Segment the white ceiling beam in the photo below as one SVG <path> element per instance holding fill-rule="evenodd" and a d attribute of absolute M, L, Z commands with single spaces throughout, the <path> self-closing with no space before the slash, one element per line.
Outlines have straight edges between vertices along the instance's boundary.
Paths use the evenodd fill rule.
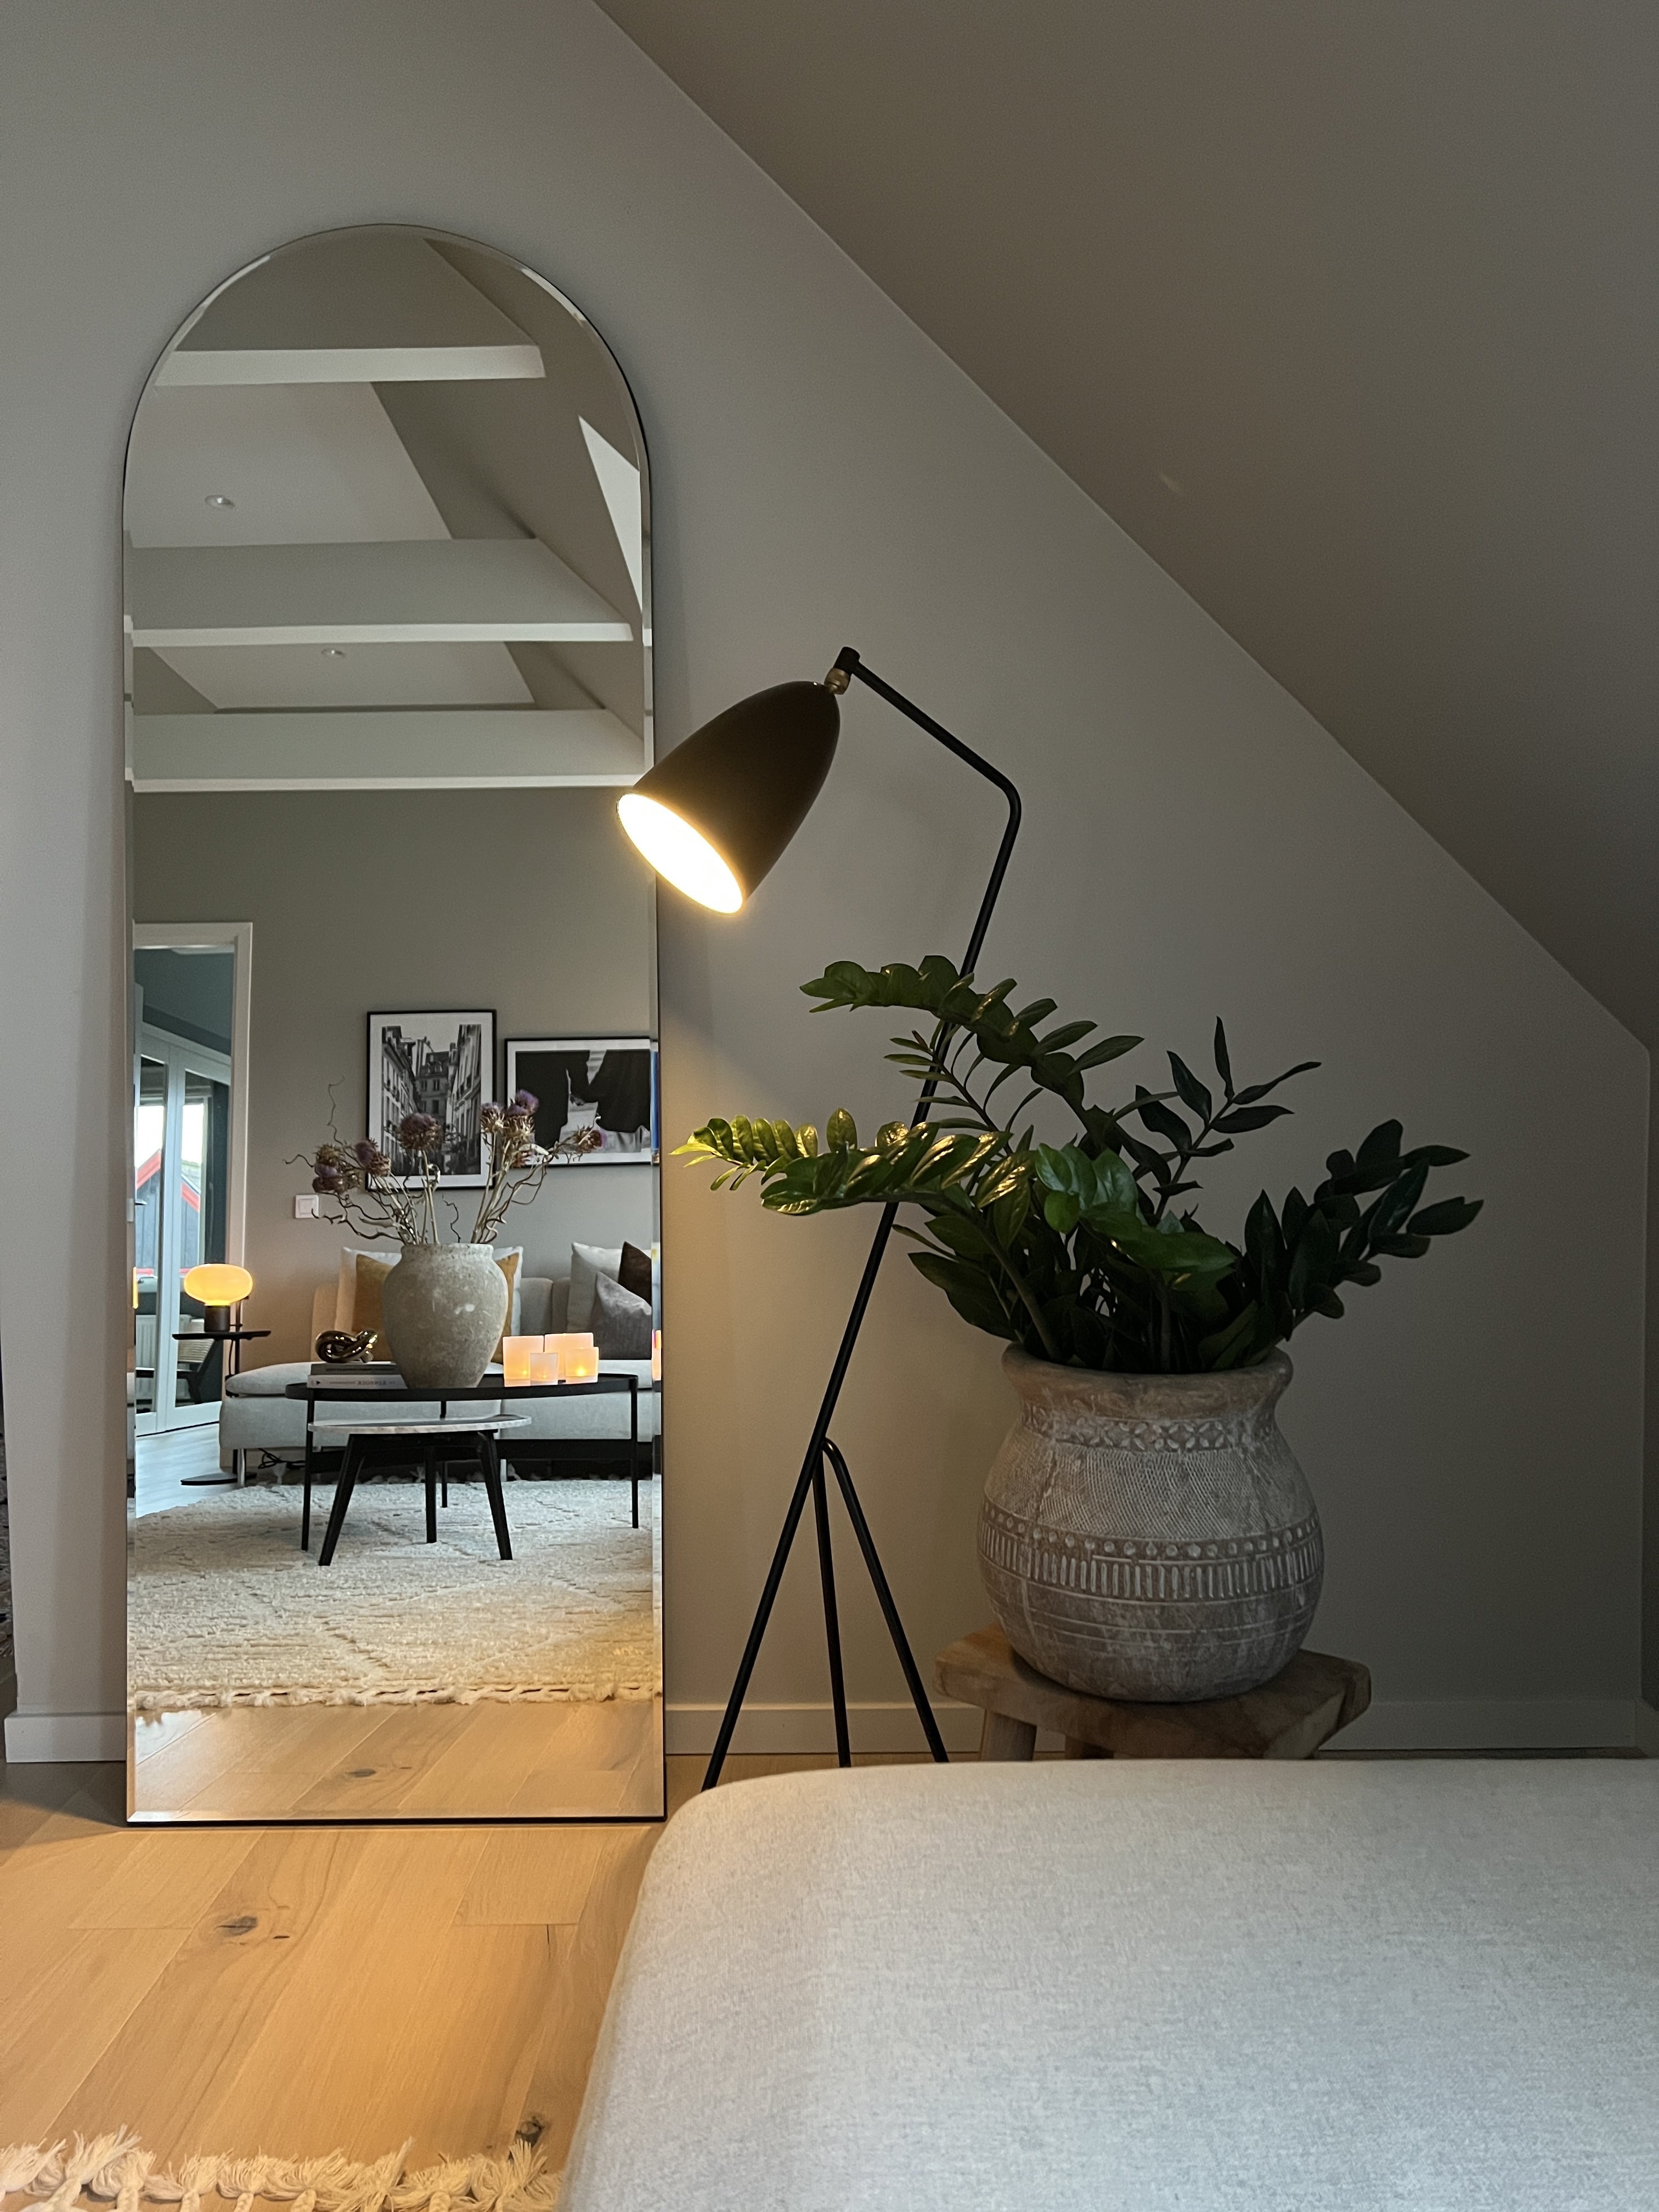
<path fill-rule="evenodd" d="M 156 383 L 173 386 L 543 378 L 545 368 L 538 346 L 422 238 L 379 232 L 307 241 L 302 252 L 275 254 L 210 300 L 157 372 Z"/>
<path fill-rule="evenodd" d="M 174 387 L 275 385 L 328 385 L 458 380 L 477 381 L 543 377 L 545 369 L 538 349 L 527 343 L 489 347 L 264 349 L 256 352 L 179 350 L 170 356 L 156 377 L 157 384 Z"/>
<path fill-rule="evenodd" d="M 647 767 L 641 738 L 606 710 L 462 709 L 134 715 L 131 725 L 132 787 L 140 793 L 216 791 L 275 791 L 629 786 Z"/>
<path fill-rule="evenodd" d="M 536 641 L 554 643 L 629 641 L 634 628 L 552 552 L 536 539 L 447 539 L 372 544 L 135 548 L 128 554 L 128 606 L 134 645 L 157 648 L 243 645 L 315 645 Z"/>

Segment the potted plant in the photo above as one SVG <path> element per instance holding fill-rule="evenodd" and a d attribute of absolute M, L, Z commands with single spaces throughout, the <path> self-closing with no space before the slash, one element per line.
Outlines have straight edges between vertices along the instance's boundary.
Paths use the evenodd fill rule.
<path fill-rule="evenodd" d="M 443 1241 L 439 1224 L 439 1174 L 443 1152 L 442 1125 L 429 1114 L 410 1113 L 398 1126 L 398 1144 L 419 1160 L 418 1175 L 407 1179 L 395 1174 L 390 1157 L 368 1139 L 349 1146 L 333 1139 L 319 1146 L 313 1158 L 313 1188 L 331 1206 L 325 1217 L 369 1240 L 394 1237 L 402 1250 L 382 1289 L 382 1323 L 388 1351 L 411 1387 L 471 1389 L 478 1383 L 501 1336 L 511 1302 L 507 1279 L 491 1247 L 511 1207 L 532 1202 L 555 1162 L 590 1149 L 599 1141 L 598 1130 L 581 1129 L 547 1149 L 534 1138 L 535 1097 L 520 1091 L 507 1107 L 485 1103 L 479 1119 L 489 1167 L 469 1240 L 461 1242 L 459 1208 L 446 1198 L 455 1242 Z"/>
<path fill-rule="evenodd" d="M 1383 1260 L 1414 1258 L 1474 1219 L 1481 1201 L 1454 1197 L 1423 1204 L 1430 1173 L 1467 1157 L 1444 1146 L 1404 1149 L 1400 1122 L 1382 1121 L 1353 1152 L 1334 1152 L 1311 1195 L 1258 1196 L 1237 1243 L 1211 1234 L 1196 1218 L 1194 1168 L 1290 1110 L 1270 1097 L 1311 1061 L 1262 1082 L 1236 1084 L 1223 1024 L 1215 1024 L 1213 1085 L 1171 1051 L 1170 1085 L 1107 1107 L 1088 1099 L 1087 1077 L 1144 1042 L 1118 1035 L 1084 1046 L 1093 1022 L 1049 1023 L 1054 1000 L 1012 1007 L 1012 981 L 983 990 L 938 955 L 875 970 L 841 961 L 801 988 L 823 1010 L 872 1006 L 918 1012 L 928 1022 L 893 1040 L 888 1059 L 923 1085 L 918 1117 L 884 1125 L 866 1146 L 844 1109 L 817 1129 L 763 1118 L 709 1121 L 679 1151 L 720 1164 L 715 1188 L 759 1176 L 769 1210 L 805 1216 L 865 1203 L 915 1208 L 913 1263 L 971 1325 L 1009 1341 L 1003 1362 L 1021 1409 L 988 1478 L 978 1534 L 981 1572 L 994 1613 L 1015 1649 L 1048 1675 L 1089 1693 L 1172 1701 L 1240 1694 L 1275 1675 L 1301 1646 L 1319 1597 L 1324 1546 L 1313 1494 L 1276 1425 L 1275 1407 L 1293 1371 L 1281 1346 L 1310 1316 L 1342 1316 L 1344 1291 L 1378 1282 Z M 1064 1143 L 1038 1142 L 1032 1113 L 1067 1117 Z"/>

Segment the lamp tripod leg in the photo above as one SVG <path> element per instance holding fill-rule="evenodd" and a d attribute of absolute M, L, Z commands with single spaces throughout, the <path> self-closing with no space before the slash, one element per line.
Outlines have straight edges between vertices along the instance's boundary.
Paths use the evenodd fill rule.
<path fill-rule="evenodd" d="M 947 1753 L 845 1460 L 838 1447 L 826 1437 L 824 1449 L 835 1470 L 839 1487 L 934 1762 L 949 1764 Z"/>
<path fill-rule="evenodd" d="M 811 1476 L 830 1670 L 839 1766 L 846 1768 L 853 1765 L 837 1611 L 827 1490 L 822 1455 Z"/>
<path fill-rule="evenodd" d="M 815 1467 L 822 1481 L 821 1459 L 815 1450 L 804 1463 L 782 1527 L 769 1573 L 702 1786 L 706 1790 L 717 1784 L 732 1738 L 809 1492 L 812 1488 Z"/>

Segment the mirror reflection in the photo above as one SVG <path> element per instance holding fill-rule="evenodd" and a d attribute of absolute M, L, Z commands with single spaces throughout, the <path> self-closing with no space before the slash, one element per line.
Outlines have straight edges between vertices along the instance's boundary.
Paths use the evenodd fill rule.
<path fill-rule="evenodd" d="M 592 326 L 546 282 L 482 245 L 382 227 L 301 240 L 245 271 L 200 308 L 155 369 L 134 422 L 125 507 L 132 916 L 130 1808 L 139 1820 L 661 1815 L 659 1127 L 653 895 L 648 871 L 617 831 L 614 798 L 651 763 L 648 490 L 644 449 L 625 381 Z"/>

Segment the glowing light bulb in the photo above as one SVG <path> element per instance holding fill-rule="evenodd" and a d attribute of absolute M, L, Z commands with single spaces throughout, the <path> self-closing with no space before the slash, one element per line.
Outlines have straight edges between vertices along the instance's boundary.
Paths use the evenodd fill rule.
<path fill-rule="evenodd" d="M 706 907 L 722 914 L 737 913 L 744 903 L 744 891 L 726 861 L 695 827 L 659 802 L 630 791 L 618 799 L 617 811 L 624 832 L 652 866 L 683 892 Z"/>

